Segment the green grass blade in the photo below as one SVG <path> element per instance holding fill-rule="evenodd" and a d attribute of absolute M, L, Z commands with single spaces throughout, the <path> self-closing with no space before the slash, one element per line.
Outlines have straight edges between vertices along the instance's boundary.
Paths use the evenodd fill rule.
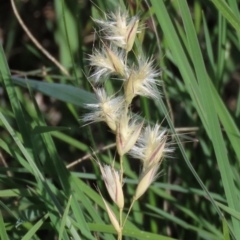
<path fill-rule="evenodd" d="M 37 181 L 44 187 L 50 198 L 53 203 L 52 206 L 48 206 L 54 208 L 58 211 L 61 216 L 63 212 L 63 211 L 58 201 L 50 189 L 47 183 L 46 182 L 44 177 L 39 169 L 35 163 L 22 144 L 9 124 L 1 112 L 0 113 L 0 119 L 3 123 L 10 134 L 21 151 L 22 153 L 29 163 L 31 167 L 32 168 Z M 74 228 L 72 227 L 71 226 L 71 222 L 69 218 L 67 218 L 67 222 L 66 220 L 67 225 L 71 231 L 71 232 L 75 239 L 77 239 L 79 238 L 78 234 Z"/>
<path fill-rule="evenodd" d="M 46 95 L 57 99 L 66 102 L 74 104 L 77 106 L 81 106 L 82 107 L 87 103 L 96 103 L 97 99 L 96 101 L 95 95 L 79 88 L 64 84 L 50 83 L 27 79 L 27 80 L 15 77 L 14 76 L 13 81 L 14 83 L 26 88 L 27 88 L 27 83 L 34 90 L 38 91 Z"/>
<path fill-rule="evenodd" d="M 218 90 L 223 76 L 224 67 L 226 52 L 225 47 L 226 49 L 226 21 L 219 13 L 218 19 L 219 23 L 218 21 L 218 51 L 217 62 L 217 66 L 216 79 L 212 79 L 216 82 L 216 84 Z"/>
<path fill-rule="evenodd" d="M 195 69 L 197 77 L 199 83 L 199 87 L 203 97 L 202 100 L 202 104 L 204 107 L 208 121 L 209 126 L 208 131 L 209 136 L 212 141 L 215 152 L 218 162 L 219 167 L 226 196 L 229 206 L 238 210 L 239 209 L 239 205 L 236 192 L 237 190 L 234 184 L 229 161 L 225 150 L 225 146 L 218 119 L 215 109 L 214 103 L 214 99 L 212 98 L 212 94 L 208 76 L 205 68 L 204 63 L 193 24 L 191 18 L 190 12 L 187 4 L 185 0 L 179 2 L 179 6 L 182 13 L 182 16 L 188 38 L 192 54 L 192 59 Z M 233 218 L 232 219 L 234 227 L 234 232 L 236 236 L 240 236 L 240 223 Z"/>
<path fill-rule="evenodd" d="M 225 218 L 224 217 L 222 222 L 223 224 L 223 230 L 224 238 L 222 239 L 226 240 L 230 240 L 231 238 L 230 237 L 229 230 L 227 222 Z"/>
<path fill-rule="evenodd" d="M 13 83 L 11 79 L 11 75 L 6 60 L 3 49 L 1 43 L 0 46 L 0 81 L 2 81 L 6 89 L 6 91 L 8 95 L 14 115 L 17 120 L 17 124 L 21 133 L 22 137 L 27 148 L 32 149 L 32 145 L 31 141 L 29 137 L 29 131 L 27 127 L 22 109 L 18 99 L 17 96 Z"/>
<path fill-rule="evenodd" d="M 82 221 L 82 215 L 78 210 L 79 206 L 77 202 L 77 200 L 81 200 L 81 202 L 86 209 L 93 220 L 96 224 L 103 224 L 103 221 L 96 210 L 93 205 L 88 198 L 87 198 L 79 184 L 80 180 L 73 176 L 72 177 L 72 183 L 76 193 L 73 196 L 73 200 L 71 208 L 77 220 L 81 223 Z M 106 240 L 113 240 L 114 238 L 113 236 L 107 235 L 105 237 Z M 92 196 L 92 194 L 89 190 L 90 198 L 94 199 L 95 196 Z M 99 199 L 100 201 L 100 196 Z"/>
<path fill-rule="evenodd" d="M 50 134 L 46 133 L 41 135 L 46 148 L 49 154 L 49 156 L 52 160 L 52 164 L 51 169 L 55 169 L 53 170 L 56 171 L 56 176 L 61 184 L 64 191 L 65 196 L 67 196 L 71 194 L 70 189 L 70 175 L 69 171 L 67 171 L 64 164 L 60 159 L 59 157 L 53 141 Z M 79 224 L 81 228 L 80 229 L 83 235 L 89 239 L 93 239 L 91 233 L 87 227 L 86 221 L 82 212 L 82 208 L 79 208 L 78 211 L 81 216 L 82 216 L 81 221 Z M 66 214 L 66 218 L 65 222 L 74 239 L 81 239 L 78 233 L 74 227 L 72 225 L 72 219 L 70 219 Z M 35 107 L 37 111 L 39 122 L 39 127 L 46 127 L 46 124 L 44 119 L 41 114 L 35 101 L 34 100 Z M 68 239 L 69 238 L 67 234 L 66 233 L 65 229 L 61 229 L 61 224 L 59 227 L 63 233 L 64 235 L 64 239 Z M 62 208 L 60 212 L 63 212 Z M 33 94 L 31 93 L 31 94 L 33 98 Z M 28 90 L 31 92 L 31 89 Z"/>
<path fill-rule="evenodd" d="M 240 212 L 238 212 L 234 209 L 231 208 L 219 202 L 216 202 L 217 205 L 225 212 L 229 214 L 233 217 L 240 221 Z"/>
<path fill-rule="evenodd" d="M 18 137 L 16 135 L 14 131 L 9 124 L 6 119 L 0 111 L 0 119 L 3 123 L 6 128 L 10 134 L 21 151 L 24 156 L 27 160 L 33 170 L 35 177 L 43 181 L 44 181 L 44 178 L 42 174 L 39 170 L 35 163 L 20 141 Z"/>
<path fill-rule="evenodd" d="M 76 197 L 75 197 L 78 192 L 77 186 L 74 184 L 72 180 L 70 180 L 73 184 L 74 192 L 75 190 L 76 194 L 74 193 L 72 197 L 72 201 L 70 206 L 74 215 L 77 220 L 78 224 L 78 227 L 81 231 L 83 235 L 89 239 L 94 240 L 94 238 L 91 233 L 90 229 L 89 229 L 82 210 L 79 206 L 79 204 L 77 201 Z M 92 206 L 90 205 L 89 204 L 88 209 L 85 204 L 88 200 L 84 194 L 83 193 L 79 199 L 83 204 L 83 205 L 87 211 L 87 212 L 91 213 L 92 209 Z M 96 212 L 95 213 L 96 215 Z"/>
<path fill-rule="evenodd" d="M 237 0 L 228 0 L 229 4 L 229 5 L 231 9 L 234 13 L 237 18 L 238 16 L 238 18 L 240 21 L 239 12 L 240 14 L 238 4 Z M 238 46 L 240 46 L 240 31 L 237 32 L 238 42 Z"/>
<path fill-rule="evenodd" d="M 54 0 L 54 4 L 56 16 L 56 22 L 57 28 L 55 32 L 55 39 L 59 46 L 60 61 L 64 66 L 68 66 L 72 64 L 71 52 L 74 54 L 78 51 L 79 47 L 78 38 L 77 32 L 78 33 L 77 25 L 73 15 L 70 9 L 69 10 L 69 5 L 65 5 L 63 10 L 62 6 L 62 2 L 58 0 Z M 71 36 L 71 39 L 70 37 L 68 42 L 67 37 L 67 36 Z M 66 23 L 67 29 L 65 27 L 64 22 Z M 69 51 L 69 47 L 70 45 L 71 51 L 72 52 Z M 63 12 L 64 10 L 64 14 L 63 16 Z M 69 1 L 65 1 L 68 2 L 69 4 Z M 77 81 L 77 79 L 74 80 Z M 66 33 L 67 30 L 67 35 Z M 69 42 L 69 46 L 68 45 Z"/>
<path fill-rule="evenodd" d="M 34 127 L 34 128 L 32 132 L 32 134 L 39 134 L 51 132 L 58 131 L 65 131 L 63 130 L 67 131 L 71 130 L 71 127 L 57 126 L 58 127 L 42 126 L 38 126 Z"/>
<path fill-rule="evenodd" d="M 206 47 L 208 55 L 209 63 L 210 61 L 211 68 L 215 76 L 216 73 L 216 70 L 214 60 L 213 50 L 211 42 L 211 39 L 208 27 L 205 16 L 203 13 L 203 23 L 205 39 L 206 43 Z"/>
<path fill-rule="evenodd" d="M 31 191 L 27 189 L 28 190 L 24 189 L 9 189 L 5 190 L 1 190 L 0 193 L 0 197 L 13 197 L 28 196 L 33 196 L 32 192 Z"/>
<path fill-rule="evenodd" d="M 2 213 L 0 210 L 0 235 L 1 239 L 6 240 L 8 240 L 9 239 L 7 233 L 5 226 L 5 224 L 3 220 Z"/>
<path fill-rule="evenodd" d="M 205 239 L 213 239 L 217 240 L 222 238 L 222 235 L 217 235 L 217 236 L 212 233 L 198 227 L 191 225 L 187 222 L 169 213 L 165 212 L 165 211 L 147 204 L 146 206 L 154 212 L 165 218 L 163 219 L 168 219 L 169 221 L 178 225 L 182 227 L 196 232 L 198 235 L 203 237 L 203 235 Z"/>
<path fill-rule="evenodd" d="M 4 150 L 11 156 L 15 158 L 23 167 L 31 173 L 32 173 L 32 169 L 29 164 L 17 151 L 13 151 L 8 144 L 1 139 L 0 140 L 0 147 Z"/>
<path fill-rule="evenodd" d="M 212 0 L 212 1 L 216 7 L 221 13 L 228 21 L 238 32 L 240 28 L 240 21 L 239 19 L 233 12 L 230 8 L 225 1 L 221 0 Z"/>
<path fill-rule="evenodd" d="M 181 74 L 189 93 L 194 100 L 195 106 L 202 117 L 202 121 L 203 121 L 206 128 L 208 125 L 205 116 L 204 111 L 201 105 L 200 98 L 201 100 L 201 95 L 199 91 L 195 75 L 193 71 L 186 55 L 181 44 L 181 42 L 175 30 L 169 15 L 163 2 L 160 2 L 156 0 L 151 0 L 153 6 L 160 25 L 165 35 L 165 37 L 173 55 L 173 58 Z"/>
<path fill-rule="evenodd" d="M 35 233 L 39 230 L 42 225 L 47 219 L 49 216 L 50 215 L 46 214 L 35 224 L 34 225 L 22 238 L 22 240 L 28 240 L 32 239 Z"/>
<path fill-rule="evenodd" d="M 67 6 L 64 0 L 61 0 L 61 6 L 58 8 L 62 8 L 63 24 L 64 31 L 68 48 L 69 49 L 67 49 L 71 59 L 71 65 L 72 65 L 76 83 L 76 85 L 80 85 L 80 83 L 78 80 L 77 72 L 74 59 L 72 45 L 76 46 L 74 50 L 77 51 L 79 48 L 77 38 L 78 40 L 77 36 L 76 31 L 77 33 L 77 28 L 76 19 L 73 20 L 74 17 L 70 10 Z M 71 37 L 75 34 L 76 34 L 75 38 L 73 37 Z M 59 4 L 59 1 L 56 3 Z"/>
<path fill-rule="evenodd" d="M 161 235 L 151 233 L 138 230 L 134 229 L 124 228 L 123 233 L 124 236 L 128 237 L 132 237 L 135 239 L 144 240 L 148 239 L 155 240 L 176 240 L 176 239 L 168 237 Z M 92 231 L 97 231 L 109 233 L 116 233 L 116 232 L 113 227 L 114 226 L 109 225 L 97 224 L 88 223 L 89 227 Z"/>
<path fill-rule="evenodd" d="M 163 2 L 155 0 L 151 0 L 153 6 L 155 10 L 156 15 L 168 41 L 168 43 L 172 51 L 172 53 L 183 78 L 191 96 L 196 103 L 195 105 L 199 112 L 202 116 L 202 120 L 204 123 L 206 129 L 208 125 L 206 119 L 203 113 L 203 110 L 198 102 L 201 97 L 195 78 L 195 77 L 185 54 L 182 47 L 171 21 L 166 8 Z M 175 129 L 169 116 L 168 111 L 165 106 L 162 99 L 155 104 L 165 115 L 172 132 L 176 140 L 182 154 L 187 165 L 200 185 L 206 193 L 218 212 L 219 216 L 222 216 L 221 212 L 214 202 L 214 201 L 209 192 L 196 172 L 192 165 L 188 159 L 181 142 L 179 137 L 175 131 Z M 198 97 L 194 96 L 197 95 Z"/>
<path fill-rule="evenodd" d="M 89 152 L 89 146 L 88 146 L 82 142 L 79 141 L 62 132 L 57 132 L 53 131 L 55 132 L 51 132 L 51 136 L 52 136 L 58 139 L 71 145 L 72 146 L 76 147 L 76 148 L 81 150 L 85 152 Z"/>
<path fill-rule="evenodd" d="M 59 235 L 58 239 L 61 240 L 63 236 L 64 230 L 66 224 L 66 220 L 68 215 L 70 206 L 71 204 L 72 196 L 70 196 L 66 207 L 63 214 L 61 221 L 61 223 L 59 231 Z M 81 239 L 80 237 L 79 239 Z"/>
<path fill-rule="evenodd" d="M 240 132 L 232 117 L 220 97 L 212 83 L 210 81 L 211 90 L 213 98 L 217 113 L 227 135 L 236 154 L 238 162 L 240 163 L 240 150 L 239 146 Z"/>
<path fill-rule="evenodd" d="M 240 88 L 239 90 L 237 100 L 236 114 L 236 117 L 239 117 L 240 115 Z"/>

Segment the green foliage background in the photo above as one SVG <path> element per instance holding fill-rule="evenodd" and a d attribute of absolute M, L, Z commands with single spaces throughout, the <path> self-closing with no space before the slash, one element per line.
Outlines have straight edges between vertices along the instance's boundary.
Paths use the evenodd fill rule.
<path fill-rule="evenodd" d="M 103 18 L 106 12 L 114 11 L 119 8 L 128 10 L 131 15 L 139 14 L 142 26 L 142 30 L 134 47 L 134 51 L 138 51 L 141 43 L 146 55 L 155 59 L 157 67 L 161 68 L 164 93 L 160 101 L 155 102 L 143 98 L 134 100 L 133 111 L 140 113 L 150 123 L 159 122 L 170 131 L 175 149 L 173 156 L 165 161 L 162 168 L 163 173 L 134 207 L 124 230 L 124 239 L 240 239 L 240 206 L 239 201 L 240 173 L 240 145 L 239 122 L 240 112 L 239 75 L 240 25 L 238 0 L 202 0 L 188 1 L 184 0 L 166 1 L 159 0 L 143 1 L 87 1 L 67 0 L 44 1 L 15 1 L 19 12 L 31 32 L 47 51 L 57 59 L 69 72 L 69 76 L 64 75 L 29 39 L 12 13 L 10 3 L 4 2 L 0 3 L 0 37 L 3 43 L 0 47 L 0 164 L 0 239 L 115 239 L 116 235 L 110 223 L 102 201 L 95 188 L 96 184 L 110 203 L 108 196 L 95 163 L 89 158 L 70 168 L 69 164 L 96 150 L 106 147 L 107 149 L 96 155 L 105 163 L 111 162 L 116 153 L 112 146 L 115 140 L 105 125 L 101 123 L 83 127 L 80 118 L 85 111 L 84 104 L 96 101 L 86 76 L 90 72 L 87 59 L 94 46 L 98 47 L 99 43 L 94 34 L 94 24 L 91 18 Z M 136 159 L 125 158 L 125 178 L 126 206 L 130 205 L 130 200 L 136 186 L 140 167 L 139 163 Z M 107 81 L 107 90 L 116 89 L 120 83 Z"/>

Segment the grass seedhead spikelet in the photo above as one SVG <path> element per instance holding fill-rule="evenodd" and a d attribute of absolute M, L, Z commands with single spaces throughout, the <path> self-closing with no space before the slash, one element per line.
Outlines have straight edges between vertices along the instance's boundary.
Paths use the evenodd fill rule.
<path fill-rule="evenodd" d="M 137 33 L 139 32 L 138 27 L 139 19 L 137 16 L 130 18 L 129 17 L 127 12 L 125 12 L 121 13 L 120 9 L 115 13 L 110 13 L 110 14 L 106 16 L 106 21 L 95 19 L 93 20 L 102 28 L 101 30 L 104 34 L 103 38 L 110 41 L 117 46 L 126 50 L 126 52 L 132 51 L 131 50 Z"/>
<path fill-rule="evenodd" d="M 137 17 L 133 17 L 135 18 L 132 18 L 127 27 L 126 38 L 126 50 L 127 52 L 131 51 L 134 43 L 138 28 L 139 20 Z"/>
<path fill-rule="evenodd" d="M 143 171 L 153 165 L 158 164 L 156 163 L 161 163 L 165 152 L 166 153 L 172 152 L 172 149 L 167 147 L 166 141 L 167 141 L 166 131 L 164 130 L 160 130 L 160 125 L 156 124 L 154 127 L 148 126 L 143 130 L 136 144 L 132 149 L 130 153 L 130 155 L 136 158 L 141 160 L 143 164 Z"/>
<path fill-rule="evenodd" d="M 113 226 L 117 233 L 120 233 L 122 229 L 121 228 L 116 216 L 112 210 L 108 205 L 104 198 L 103 198 L 102 194 L 100 194 L 104 203 L 105 206 L 110 220 L 112 225 L 113 225 Z M 98 192 L 100 193 L 100 191 Z"/>
<path fill-rule="evenodd" d="M 120 116 L 124 110 L 124 98 L 121 96 L 116 97 L 112 96 L 108 97 L 106 92 L 103 88 L 99 88 L 95 90 L 95 91 L 98 101 L 98 103 L 94 104 L 86 104 L 86 108 L 90 110 L 90 112 L 84 115 L 82 119 L 85 122 L 95 122 L 104 121 L 109 127 L 113 132 L 115 132 L 117 128 L 117 124 Z"/>
<path fill-rule="evenodd" d="M 148 61 L 149 60 L 144 60 L 144 58 L 139 58 L 138 62 L 138 66 L 136 67 L 133 66 L 129 71 L 128 78 L 125 82 L 124 85 L 124 89 L 126 101 L 127 103 L 131 103 L 132 100 L 136 95 L 148 97 L 155 99 L 157 99 L 160 97 L 160 93 L 157 86 L 158 86 L 157 81 L 157 77 L 159 77 L 160 73 L 154 69 L 152 60 Z"/>
<path fill-rule="evenodd" d="M 106 165 L 102 166 L 100 162 L 98 160 L 98 164 L 103 178 L 107 189 L 109 194 L 112 199 L 116 204 L 119 208 L 119 209 L 123 209 L 124 205 L 124 197 L 122 189 L 122 186 L 120 181 L 119 172 L 117 171 L 111 166 Z"/>
<path fill-rule="evenodd" d="M 130 116 L 126 114 L 123 114 L 120 119 L 118 125 L 116 135 L 116 143 L 118 152 L 120 156 L 122 156 L 128 152 L 134 145 L 136 142 L 139 136 L 144 122 L 140 123 L 137 123 L 137 120 L 132 118 L 130 118 Z"/>
<path fill-rule="evenodd" d="M 123 51 L 119 51 L 115 48 L 116 49 L 112 49 L 109 47 L 105 46 L 101 52 L 96 49 L 94 51 L 92 55 L 89 55 L 89 59 L 90 65 L 94 67 L 94 71 L 90 77 L 92 80 L 93 78 L 95 82 L 97 82 L 103 79 L 105 80 L 109 75 L 114 74 L 120 75 L 122 78 L 125 74 L 125 66 L 123 61 L 124 61 Z"/>
<path fill-rule="evenodd" d="M 160 165 L 161 164 L 157 164 L 150 166 L 150 167 L 142 172 L 138 185 L 135 192 L 134 199 L 133 197 L 134 201 L 135 201 L 141 197 L 147 190 L 152 183 L 156 178 L 157 176 L 157 172 Z"/>

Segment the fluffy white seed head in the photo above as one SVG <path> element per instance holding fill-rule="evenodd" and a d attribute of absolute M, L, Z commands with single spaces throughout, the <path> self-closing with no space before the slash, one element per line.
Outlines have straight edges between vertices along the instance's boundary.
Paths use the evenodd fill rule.
<path fill-rule="evenodd" d="M 99 161 L 98 164 L 107 189 L 109 194 L 112 199 L 117 205 L 120 208 L 118 209 L 123 209 L 124 203 L 124 197 L 120 180 L 119 172 L 117 171 L 111 166 L 106 165 L 102 166 Z"/>
<path fill-rule="evenodd" d="M 143 164 L 143 172 L 151 166 L 161 162 L 163 158 L 164 154 L 171 152 L 172 152 L 172 149 L 168 147 L 166 143 L 167 139 L 166 132 L 165 130 L 160 130 L 160 125 L 156 124 L 154 127 L 148 126 L 143 130 L 136 144 L 132 149 L 129 154 L 135 158 L 142 160 Z"/>
<path fill-rule="evenodd" d="M 123 57 L 124 59 L 123 52 L 121 51 L 117 51 L 117 49 L 110 49 L 110 48 L 106 46 L 101 50 L 103 51 L 94 50 L 92 55 L 89 56 L 90 65 L 94 67 L 95 68 L 93 74 L 89 77 L 92 79 L 97 82 L 101 79 L 106 78 L 110 75 L 112 74 L 116 74 L 122 76 L 126 75 L 125 74 L 125 67 Z"/>
<path fill-rule="evenodd" d="M 136 16 L 129 18 L 127 12 L 121 13 L 119 9 L 116 13 L 110 13 L 110 14 L 106 16 L 106 21 L 94 19 L 94 21 L 102 27 L 102 31 L 103 31 L 105 35 L 104 38 L 110 41 L 117 46 L 121 48 L 126 49 L 127 52 L 131 50 L 137 33 L 139 32 L 138 27 L 139 22 L 139 18 Z"/>
<path fill-rule="evenodd" d="M 86 104 L 86 108 L 90 110 L 90 112 L 84 115 L 82 119 L 85 122 L 91 122 L 89 123 L 102 121 L 106 122 L 110 129 L 115 132 L 117 128 L 117 124 L 119 120 L 119 117 L 123 111 L 124 107 L 124 99 L 122 96 L 116 97 L 109 97 L 106 92 L 103 88 L 99 88 L 95 90 L 95 91 L 98 101 L 98 103 L 94 104 Z"/>
<path fill-rule="evenodd" d="M 124 89 L 126 101 L 129 105 L 130 104 L 133 98 L 137 95 L 149 97 L 154 99 L 158 99 L 160 97 L 160 93 L 158 87 L 159 83 L 157 83 L 157 77 L 159 77 L 160 73 L 154 69 L 153 64 L 153 60 L 145 60 L 141 58 L 141 59 L 138 60 L 138 66 L 134 68 L 134 67 L 130 70 L 128 79 L 126 81 L 124 85 Z"/>
<path fill-rule="evenodd" d="M 135 118 L 131 118 L 129 115 L 125 114 L 123 114 L 120 118 L 117 129 L 116 136 L 116 143 L 118 152 L 120 156 L 122 156 L 126 153 L 133 147 L 137 140 L 140 134 L 143 125 L 143 121 L 142 123 L 137 123 L 137 121 Z"/>
<path fill-rule="evenodd" d="M 157 172 L 160 164 L 156 164 L 149 167 L 149 168 L 144 171 L 143 171 L 141 176 L 137 187 L 134 196 L 134 201 L 135 201 L 141 197 L 147 190 L 155 179 L 156 179 L 157 175 Z"/>

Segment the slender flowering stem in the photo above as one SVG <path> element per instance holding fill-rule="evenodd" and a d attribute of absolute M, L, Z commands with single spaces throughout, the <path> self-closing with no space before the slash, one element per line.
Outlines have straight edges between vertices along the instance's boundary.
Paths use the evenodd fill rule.
<path fill-rule="evenodd" d="M 123 165 L 123 156 L 120 156 L 120 182 L 123 186 L 123 176 L 124 172 Z"/>
<path fill-rule="evenodd" d="M 127 65 L 128 56 L 128 52 L 126 52 L 125 57 L 125 65 Z"/>
<path fill-rule="evenodd" d="M 123 185 L 123 176 L 124 172 L 123 165 L 123 157 L 121 154 L 120 159 L 120 181 L 122 187 Z M 121 233 L 119 233 L 119 238 L 117 239 L 122 240 L 122 232 L 123 228 L 122 217 L 123 210 L 121 207 L 119 210 L 119 220 L 121 229 Z"/>
<path fill-rule="evenodd" d="M 118 234 L 118 240 L 122 240 L 122 232 L 121 230 Z"/>
<path fill-rule="evenodd" d="M 132 200 L 131 204 L 128 210 L 128 212 L 124 220 L 122 227 L 123 228 L 131 211 L 134 204 L 136 200 L 135 201 L 135 196 Z"/>
<path fill-rule="evenodd" d="M 119 216 L 120 228 L 121 228 L 119 233 L 118 234 L 118 239 L 121 240 L 122 240 L 122 236 L 123 226 L 123 221 L 122 216 L 123 210 L 121 207 L 119 210 Z"/>

